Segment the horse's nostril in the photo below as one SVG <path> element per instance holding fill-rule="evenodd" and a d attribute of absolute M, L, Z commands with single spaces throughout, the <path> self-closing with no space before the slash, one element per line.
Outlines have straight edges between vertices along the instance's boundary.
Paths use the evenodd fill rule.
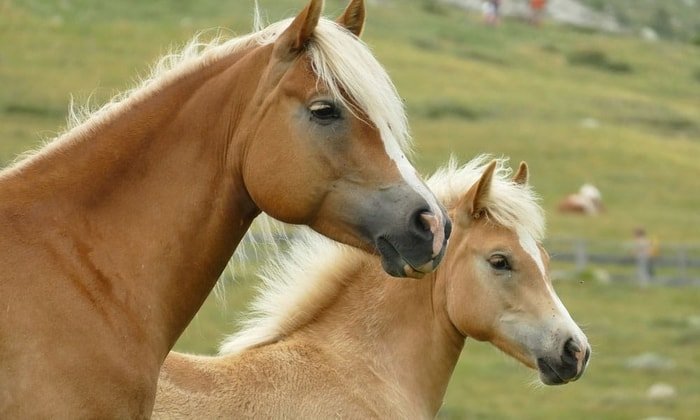
<path fill-rule="evenodd" d="M 430 212 L 424 209 L 420 209 L 412 214 L 409 223 L 409 227 L 413 232 L 417 236 L 424 240 L 432 240 L 438 222 L 436 217 Z"/>
<path fill-rule="evenodd" d="M 418 227 L 422 229 L 427 232 L 433 232 L 437 223 L 437 219 L 432 213 L 426 212 L 421 212 L 419 216 Z"/>
<path fill-rule="evenodd" d="M 586 348 L 584 359 L 584 366 L 588 363 L 590 356 L 591 352 L 590 348 Z"/>

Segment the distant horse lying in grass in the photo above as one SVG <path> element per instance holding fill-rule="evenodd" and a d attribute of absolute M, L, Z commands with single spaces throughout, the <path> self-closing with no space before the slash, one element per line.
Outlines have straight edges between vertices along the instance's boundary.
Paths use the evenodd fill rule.
<path fill-rule="evenodd" d="M 496 160 L 484 168 L 480 158 L 460 168 L 452 165 L 437 172 L 428 183 L 449 210 L 454 224 L 453 236 L 442 265 L 424 281 L 398 281 L 384 273 L 377 257 L 309 233 L 293 245 L 289 254 L 265 273 L 266 287 L 253 305 L 257 316 L 248 320 L 243 330 L 226 340 L 220 357 L 194 356 L 172 352 L 165 361 L 159 381 L 154 416 L 166 418 L 239 418 L 253 416 L 263 418 L 433 418 L 441 406 L 446 387 L 467 337 L 488 341 L 530 368 L 537 368 L 543 384 L 563 384 L 580 378 L 591 355 L 587 338 L 572 319 L 552 288 L 547 272 L 548 256 L 540 244 L 543 234 L 543 214 L 527 184 L 527 166 L 523 163 L 512 180 L 507 179 L 508 170 Z"/>
<path fill-rule="evenodd" d="M 569 213 L 595 216 L 605 211 L 600 191 L 593 184 L 583 184 L 578 193 L 568 195 L 561 200 L 558 205 L 558 211 L 562 213 Z"/>

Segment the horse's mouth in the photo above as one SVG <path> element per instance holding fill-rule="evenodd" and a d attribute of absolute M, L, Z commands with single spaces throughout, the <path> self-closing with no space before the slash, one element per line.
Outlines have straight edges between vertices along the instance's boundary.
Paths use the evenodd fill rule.
<path fill-rule="evenodd" d="M 417 279 L 421 279 L 427 274 L 433 271 L 441 260 L 444 254 L 444 250 L 434 258 L 419 266 L 415 266 L 406 260 L 390 242 L 385 237 L 379 237 L 376 242 L 376 246 L 378 251 L 381 256 L 382 266 L 387 273 L 395 277 L 408 277 Z"/>

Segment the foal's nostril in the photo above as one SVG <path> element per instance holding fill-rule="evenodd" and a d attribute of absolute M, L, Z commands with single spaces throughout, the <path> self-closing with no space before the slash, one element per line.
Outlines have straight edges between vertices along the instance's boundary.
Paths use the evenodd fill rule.
<path fill-rule="evenodd" d="M 589 360 L 591 352 L 590 348 L 586 348 L 584 359 L 583 366 L 586 366 Z"/>
<path fill-rule="evenodd" d="M 566 343 L 565 345 L 565 349 L 566 351 L 572 353 L 570 354 L 575 354 L 582 351 L 580 347 L 574 340 L 570 338 Z"/>
<path fill-rule="evenodd" d="M 578 361 L 578 356 L 582 351 L 580 346 L 571 338 L 565 343 L 562 357 L 562 361 L 567 364 L 572 365 L 576 365 Z"/>

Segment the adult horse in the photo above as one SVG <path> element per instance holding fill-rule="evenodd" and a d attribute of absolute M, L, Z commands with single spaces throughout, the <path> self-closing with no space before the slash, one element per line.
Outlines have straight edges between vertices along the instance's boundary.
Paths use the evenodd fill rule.
<path fill-rule="evenodd" d="M 432 270 L 441 258 L 449 232 L 448 218 L 403 154 L 409 142 L 403 105 L 385 71 L 358 38 L 364 23 L 363 1 L 353 0 L 337 22 L 320 18 L 323 1 L 312 0 L 296 18 L 282 21 L 248 35 L 198 48 L 196 41 L 175 58 L 169 56 L 152 77 L 130 93 L 114 101 L 30 157 L 0 172 L 0 418 L 75 417 L 146 417 L 151 412 L 159 368 L 172 345 L 204 301 L 253 219 L 262 211 L 282 221 L 307 225 L 333 239 L 382 254 L 383 267 L 392 275 L 418 277 Z"/>
<path fill-rule="evenodd" d="M 543 234 L 543 214 L 526 182 L 528 169 L 523 163 L 512 181 L 501 163 L 481 164 L 479 159 L 459 169 L 454 165 L 437 173 L 428 183 L 449 208 L 455 228 L 444 260 L 438 269 L 421 282 L 399 283 L 382 272 L 377 257 L 334 243 L 314 234 L 293 245 L 290 253 L 266 273 L 267 288 L 253 305 L 258 316 L 248 320 L 243 330 L 226 341 L 218 358 L 171 353 L 163 365 L 153 415 L 166 418 L 434 418 L 440 408 L 448 382 L 467 337 L 486 340 L 531 368 L 538 368 L 541 381 L 550 385 L 572 382 L 582 376 L 591 352 L 586 338 L 555 294 L 548 276 L 548 256 L 539 242 Z"/>

